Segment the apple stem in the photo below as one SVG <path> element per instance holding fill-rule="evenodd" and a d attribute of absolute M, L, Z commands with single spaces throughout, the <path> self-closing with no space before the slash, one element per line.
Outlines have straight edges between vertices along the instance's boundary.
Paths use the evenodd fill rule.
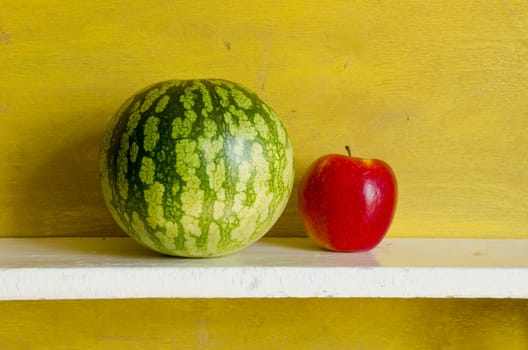
<path fill-rule="evenodd" d="M 351 152 L 350 146 L 348 145 L 346 145 L 345 148 L 347 152 L 349 157 L 352 157 Z"/>

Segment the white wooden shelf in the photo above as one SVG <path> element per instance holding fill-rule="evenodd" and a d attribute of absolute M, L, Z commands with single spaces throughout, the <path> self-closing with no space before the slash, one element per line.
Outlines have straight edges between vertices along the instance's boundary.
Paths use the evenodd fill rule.
<path fill-rule="evenodd" d="M 425 239 L 386 238 L 374 251 L 363 253 L 337 253 L 320 250 L 308 238 L 265 238 L 244 250 L 226 257 L 206 259 L 188 259 L 162 256 L 144 249 L 130 238 L 0 238 L 0 300 L 78 299 L 147 298 L 250 298 L 283 297 L 393 297 L 528 298 L 528 239 Z"/>

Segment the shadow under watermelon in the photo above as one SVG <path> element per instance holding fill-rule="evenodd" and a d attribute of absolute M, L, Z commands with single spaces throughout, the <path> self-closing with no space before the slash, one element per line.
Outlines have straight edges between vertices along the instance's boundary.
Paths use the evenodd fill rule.
<path fill-rule="evenodd" d="M 12 217 L 13 223 L 20 223 L 14 234 L 19 236 L 119 236 L 124 234 L 112 219 L 105 206 L 100 187 L 98 171 L 98 161 L 99 145 L 103 135 L 103 130 L 90 130 L 80 138 L 73 135 L 61 135 L 59 129 L 57 133 L 57 145 L 47 145 L 51 147 L 57 147 L 56 151 L 50 156 L 31 160 L 38 165 L 20 173 L 16 190 L 13 194 L 15 210 Z M 36 148 L 31 156 L 38 158 L 42 153 Z"/>

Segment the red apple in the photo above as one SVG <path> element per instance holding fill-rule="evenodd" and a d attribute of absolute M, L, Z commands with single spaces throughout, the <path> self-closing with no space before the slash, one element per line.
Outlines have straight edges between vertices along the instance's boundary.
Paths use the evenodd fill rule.
<path fill-rule="evenodd" d="M 386 234 L 393 219 L 397 198 L 397 185 L 395 176 L 389 165 L 383 161 L 375 159 L 366 159 L 351 157 L 350 148 L 346 146 L 348 156 L 336 154 L 325 155 L 316 160 L 307 170 L 301 180 L 298 195 L 298 204 L 307 234 L 321 247 L 329 250 L 340 251 L 367 251 L 378 245 Z"/>

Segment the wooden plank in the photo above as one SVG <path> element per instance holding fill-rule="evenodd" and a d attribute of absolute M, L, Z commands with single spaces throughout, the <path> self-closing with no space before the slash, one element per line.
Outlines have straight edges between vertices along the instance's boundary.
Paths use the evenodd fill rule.
<path fill-rule="evenodd" d="M 397 297 L 528 298 L 528 240 L 452 239 L 386 239 L 374 251 L 363 253 L 338 253 L 319 250 L 310 240 L 302 238 L 265 238 L 241 252 L 226 257 L 206 259 L 186 259 L 162 256 L 146 250 L 128 238 L 3 238 L 0 243 L 0 300 L 65 299 L 179 298 L 250 298 L 315 297 L 320 298 L 363 297 Z"/>

